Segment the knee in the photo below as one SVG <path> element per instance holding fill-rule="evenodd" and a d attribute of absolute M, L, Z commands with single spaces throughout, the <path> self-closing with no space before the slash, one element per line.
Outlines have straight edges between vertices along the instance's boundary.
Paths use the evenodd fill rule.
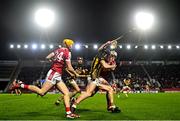
<path fill-rule="evenodd" d="M 111 87 L 109 87 L 108 91 L 109 93 L 113 93 L 113 88 Z"/>
<path fill-rule="evenodd" d="M 92 96 L 92 92 L 86 92 L 86 94 L 88 97 Z"/>
<path fill-rule="evenodd" d="M 69 96 L 69 93 L 71 92 L 65 92 L 64 91 L 63 96 Z"/>
<path fill-rule="evenodd" d="M 77 91 L 77 93 L 81 93 L 81 90 L 79 89 L 75 91 Z"/>
<path fill-rule="evenodd" d="M 38 94 L 41 96 L 44 96 L 46 93 L 42 91 L 41 90 Z"/>

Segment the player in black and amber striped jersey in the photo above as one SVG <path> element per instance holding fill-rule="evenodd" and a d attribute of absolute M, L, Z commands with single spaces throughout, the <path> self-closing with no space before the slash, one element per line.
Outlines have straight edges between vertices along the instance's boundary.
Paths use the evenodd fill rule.
<path fill-rule="evenodd" d="M 93 95 L 96 90 L 96 89 L 100 89 L 104 90 L 108 92 L 108 96 L 110 101 L 109 111 L 116 112 L 120 112 L 120 109 L 114 105 L 113 94 L 113 90 L 112 88 L 105 79 L 101 77 L 101 71 L 104 69 L 109 69 L 114 70 L 116 68 L 116 64 L 108 64 L 107 60 L 109 55 L 111 55 L 111 51 L 109 50 L 107 50 L 104 45 L 110 45 L 114 42 L 112 41 L 110 41 L 101 46 L 98 52 L 98 53 L 94 58 L 91 66 L 91 70 L 90 73 L 92 82 L 91 82 L 87 85 L 85 93 L 82 93 L 73 104 L 71 109 L 73 113 L 76 108 L 77 104 L 78 104 L 83 100 Z"/>

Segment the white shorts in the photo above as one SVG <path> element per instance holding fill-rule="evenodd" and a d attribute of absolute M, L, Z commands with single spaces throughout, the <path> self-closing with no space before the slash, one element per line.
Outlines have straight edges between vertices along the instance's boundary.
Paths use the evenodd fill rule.
<path fill-rule="evenodd" d="M 92 83 L 96 84 L 96 86 L 99 86 L 102 82 L 104 79 L 102 78 L 96 78 Z"/>
<path fill-rule="evenodd" d="M 51 69 L 50 69 L 47 74 L 46 79 L 46 81 L 51 82 L 53 85 L 57 84 L 57 83 L 62 81 L 62 77 L 61 74 Z"/>
<path fill-rule="evenodd" d="M 125 86 L 121 89 L 124 90 L 131 90 L 131 89 L 129 86 Z"/>

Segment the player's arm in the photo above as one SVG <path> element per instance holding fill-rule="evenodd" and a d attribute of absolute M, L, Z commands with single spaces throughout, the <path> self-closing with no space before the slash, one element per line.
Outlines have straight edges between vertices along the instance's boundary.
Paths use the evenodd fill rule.
<path fill-rule="evenodd" d="M 51 62 L 53 57 L 54 57 L 55 53 L 54 55 L 54 52 L 51 53 L 47 56 L 46 57 L 47 60 Z"/>
<path fill-rule="evenodd" d="M 103 68 L 108 69 L 112 69 L 112 70 L 116 68 L 116 67 L 115 63 L 114 65 L 111 65 L 106 62 L 104 61 L 106 60 L 101 60 L 100 62 L 103 67 Z"/>
<path fill-rule="evenodd" d="M 112 43 L 110 42 L 112 41 L 107 41 L 107 42 L 100 46 L 98 50 L 99 51 L 105 48 Z"/>
<path fill-rule="evenodd" d="M 77 78 L 77 76 L 81 78 L 84 78 L 90 76 L 88 75 L 80 75 L 75 71 L 78 75 L 76 75 Z M 74 77 L 75 75 L 76 74 L 74 74 L 66 68 L 65 70 L 70 74 L 70 76 Z"/>
<path fill-rule="evenodd" d="M 66 68 L 67 69 L 65 69 L 68 74 L 72 77 L 76 76 L 72 73 Z"/>
<path fill-rule="evenodd" d="M 117 44 L 116 38 L 115 40 L 109 41 L 108 41 L 99 47 L 98 51 L 99 51 L 106 48 L 108 46 L 113 43 L 116 43 Z"/>
<path fill-rule="evenodd" d="M 66 61 L 67 69 L 69 72 L 73 74 L 77 77 L 79 77 L 79 74 L 77 73 L 76 72 L 72 66 L 70 59 L 69 61 Z"/>

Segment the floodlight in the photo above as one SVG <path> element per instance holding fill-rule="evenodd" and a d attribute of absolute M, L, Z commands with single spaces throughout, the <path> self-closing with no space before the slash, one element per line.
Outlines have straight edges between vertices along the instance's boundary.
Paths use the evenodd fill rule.
<path fill-rule="evenodd" d="M 135 48 L 136 49 L 139 47 L 136 45 Z"/>
<path fill-rule="evenodd" d="M 148 49 L 148 45 L 144 45 L 144 49 Z"/>
<path fill-rule="evenodd" d="M 41 49 L 45 49 L 46 45 L 45 47 L 45 44 L 41 44 Z"/>
<path fill-rule="evenodd" d="M 126 46 L 128 50 L 131 49 L 131 45 L 128 45 Z"/>
<path fill-rule="evenodd" d="M 60 48 L 63 46 L 59 45 L 59 49 Z"/>
<path fill-rule="evenodd" d="M 140 12 L 136 14 L 135 19 L 137 27 L 142 30 L 146 30 L 151 28 L 154 22 L 154 16 L 150 13 L 142 12 Z"/>
<path fill-rule="evenodd" d="M 85 45 L 85 48 L 88 48 L 88 45 Z"/>
<path fill-rule="evenodd" d="M 18 44 L 17 47 L 19 50 L 21 47 L 21 45 Z"/>
<path fill-rule="evenodd" d="M 11 49 L 15 47 L 14 46 L 12 43 L 10 46 Z"/>
<path fill-rule="evenodd" d="M 119 45 L 119 48 L 122 49 L 122 45 Z"/>
<path fill-rule="evenodd" d="M 98 47 L 98 45 L 96 43 L 93 47 L 95 48 L 93 49 L 97 49 Z"/>
<path fill-rule="evenodd" d="M 52 45 L 49 45 L 50 50 L 51 49 L 55 47 L 51 44 Z"/>
<path fill-rule="evenodd" d="M 155 47 L 157 46 L 153 45 L 150 47 L 154 50 L 157 48 Z"/>
<path fill-rule="evenodd" d="M 37 10 L 35 14 L 35 22 L 40 26 L 44 28 L 46 28 L 50 26 L 54 23 L 55 17 L 55 15 L 53 11 L 49 9 L 45 8 L 40 8 L 42 9 Z"/>
<path fill-rule="evenodd" d="M 26 45 L 25 43 L 24 48 L 27 49 L 28 47 L 27 43 Z"/>
<path fill-rule="evenodd" d="M 180 47 L 178 44 L 176 47 L 178 50 Z"/>
<path fill-rule="evenodd" d="M 160 48 L 163 49 L 165 47 L 162 45 L 160 45 Z"/>
<path fill-rule="evenodd" d="M 168 49 L 172 49 L 172 46 L 170 45 L 168 45 Z"/>
<path fill-rule="evenodd" d="M 75 47 L 75 49 L 79 50 L 81 48 L 80 44 L 76 44 Z"/>
<path fill-rule="evenodd" d="M 32 44 L 32 49 L 37 49 L 37 44 Z"/>

